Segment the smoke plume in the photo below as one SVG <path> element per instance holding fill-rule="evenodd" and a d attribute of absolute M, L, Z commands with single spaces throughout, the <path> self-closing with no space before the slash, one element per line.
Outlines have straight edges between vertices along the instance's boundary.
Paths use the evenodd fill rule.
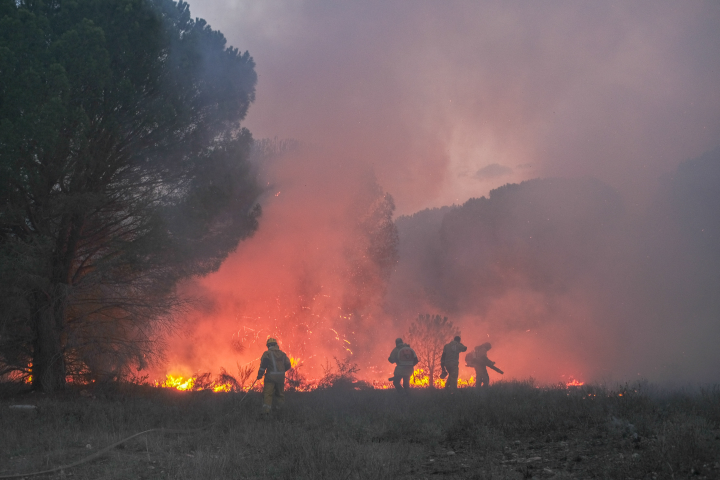
<path fill-rule="evenodd" d="M 296 138 L 301 146 L 281 155 L 258 158 L 259 175 L 267 189 L 259 231 L 241 245 L 217 273 L 185 287 L 188 293 L 205 299 L 206 308 L 191 315 L 169 352 L 168 367 L 186 371 L 229 369 L 258 358 L 266 335 L 279 335 L 282 348 L 304 361 L 308 375 L 318 375 L 325 360 L 352 354 L 366 378 L 382 378 L 389 370 L 386 354 L 419 313 L 447 314 L 461 329 L 466 344 L 493 342 L 491 356 L 510 376 L 555 382 L 572 375 L 585 380 L 648 378 L 666 381 L 717 381 L 717 353 L 710 340 L 718 338 L 717 267 L 717 199 L 716 153 L 700 157 L 720 143 L 720 5 L 707 2 L 637 2 L 633 4 L 484 2 L 363 2 L 206 0 L 190 6 L 239 49 L 251 51 L 259 76 L 256 100 L 245 124 L 257 138 Z M 384 220 L 397 204 L 398 263 L 390 247 L 393 235 Z"/>

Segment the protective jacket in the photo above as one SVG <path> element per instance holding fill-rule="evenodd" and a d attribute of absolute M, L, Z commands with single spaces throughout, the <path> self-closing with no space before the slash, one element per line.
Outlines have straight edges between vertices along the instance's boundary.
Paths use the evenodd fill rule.
<path fill-rule="evenodd" d="M 459 366 L 459 353 L 467 351 L 467 347 L 461 343 L 454 340 L 444 346 L 441 358 L 441 366 L 446 367 L 455 366 Z"/>
<path fill-rule="evenodd" d="M 262 355 L 258 375 L 259 378 L 265 375 L 268 380 L 279 381 L 284 380 L 285 372 L 292 368 L 290 360 L 286 354 L 280 350 L 277 345 L 270 346 Z"/>
<path fill-rule="evenodd" d="M 411 348 L 409 344 L 403 343 L 395 347 L 392 351 L 388 359 L 389 363 L 394 363 L 398 366 L 412 367 L 416 365 L 419 361 L 415 351 Z"/>

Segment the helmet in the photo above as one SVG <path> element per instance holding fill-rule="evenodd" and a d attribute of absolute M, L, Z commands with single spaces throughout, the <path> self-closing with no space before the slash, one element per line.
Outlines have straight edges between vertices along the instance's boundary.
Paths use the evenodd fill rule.
<path fill-rule="evenodd" d="M 268 337 L 267 341 L 266 339 L 266 346 L 269 346 L 273 344 L 277 344 L 277 340 L 271 337 Z"/>
<path fill-rule="evenodd" d="M 459 342 L 461 341 L 461 337 L 459 335 L 454 337 L 454 341 Z"/>
<path fill-rule="evenodd" d="M 402 338 L 397 338 L 395 341 L 396 345 L 399 345 L 403 343 L 403 342 Z"/>
<path fill-rule="evenodd" d="M 488 342 L 479 346 L 478 348 L 482 348 L 486 350 L 490 350 L 491 348 L 491 344 Z"/>

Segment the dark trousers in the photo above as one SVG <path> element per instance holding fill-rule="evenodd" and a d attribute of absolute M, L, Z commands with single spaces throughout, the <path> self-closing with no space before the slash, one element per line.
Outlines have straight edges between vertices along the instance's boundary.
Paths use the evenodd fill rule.
<path fill-rule="evenodd" d="M 409 393 L 410 385 L 410 378 L 413 373 L 413 366 L 396 366 L 394 372 L 393 384 L 396 390 L 402 392 Z"/>
<path fill-rule="evenodd" d="M 459 373 L 459 365 L 446 365 L 446 370 L 448 373 L 448 375 L 445 386 L 446 389 L 457 390 L 457 385 Z"/>
<path fill-rule="evenodd" d="M 489 376 L 486 367 L 475 368 L 476 374 L 476 388 L 484 388 L 489 386 Z"/>

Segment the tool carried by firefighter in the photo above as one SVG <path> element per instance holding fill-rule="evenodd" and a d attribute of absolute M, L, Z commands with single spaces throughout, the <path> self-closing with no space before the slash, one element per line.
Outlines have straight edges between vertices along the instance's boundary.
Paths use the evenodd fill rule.
<path fill-rule="evenodd" d="M 44 470 L 19 474 L 0 475 L 0 480 L 6 480 L 53 474 L 59 472 L 64 476 L 65 471 L 78 466 L 89 462 L 103 456 L 115 448 L 133 439 L 150 433 L 171 434 L 184 434 L 197 433 L 209 429 L 222 423 L 225 419 L 223 418 L 202 427 L 191 429 L 178 429 L 156 428 L 143 431 L 132 435 L 101 449 L 95 453 L 69 464 Z M 245 394 L 236 406 L 240 406 L 250 392 L 257 381 L 256 379 L 247 390 Z"/>
<path fill-rule="evenodd" d="M 201 432 L 223 423 L 226 419 L 222 418 L 204 426 L 192 429 L 179 429 L 155 428 L 147 430 L 134 434 L 101 449 L 93 454 L 71 463 L 44 470 L 19 474 L 0 475 L 0 480 L 5 480 L 53 474 L 59 472 L 63 472 L 70 469 L 89 462 L 103 456 L 115 448 L 135 438 L 152 433 L 169 434 L 188 434 Z M 239 407 L 247 397 L 260 377 L 257 378 L 250 386 L 237 404 L 235 408 Z"/>
<path fill-rule="evenodd" d="M 487 370 L 488 367 L 501 374 L 505 374 L 502 370 L 495 366 L 495 362 L 491 361 L 487 356 L 487 353 L 492 347 L 490 343 L 483 343 L 465 356 L 466 366 L 474 368 L 476 372 L 476 384 L 477 388 L 489 386 L 489 376 Z"/>

